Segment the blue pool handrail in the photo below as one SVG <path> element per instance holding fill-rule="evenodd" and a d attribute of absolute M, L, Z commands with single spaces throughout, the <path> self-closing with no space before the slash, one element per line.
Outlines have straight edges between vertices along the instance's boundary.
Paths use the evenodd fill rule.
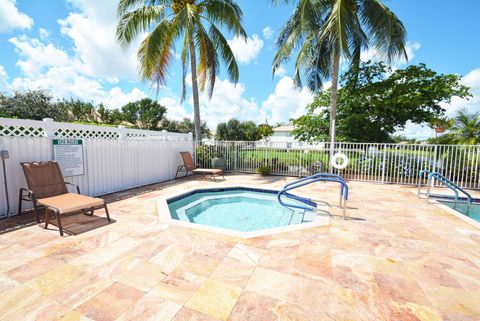
<path fill-rule="evenodd" d="M 431 184 L 433 180 L 437 180 L 455 193 L 455 203 L 454 207 L 456 210 L 457 204 L 458 206 L 459 192 L 460 192 L 466 196 L 467 200 L 467 215 L 469 212 L 470 204 L 472 203 L 473 199 L 470 193 L 469 193 L 459 186 L 447 178 L 439 172 L 432 172 L 425 169 L 420 172 L 418 176 L 423 177 L 426 173 L 428 174 L 427 187 L 427 191 L 426 196 L 428 201 L 430 194 Z M 419 183 L 419 188 L 418 192 L 420 197 L 421 180 Z"/>
<path fill-rule="evenodd" d="M 339 183 L 341 185 L 340 192 L 340 206 L 342 209 L 342 198 L 343 200 L 343 214 L 346 219 L 346 209 L 348 198 L 348 193 L 349 191 L 348 186 L 344 178 L 339 175 L 327 173 L 319 173 L 303 178 L 299 179 L 293 182 L 286 184 L 282 190 L 278 192 L 277 197 L 278 202 L 283 206 L 288 207 L 296 208 L 305 210 L 312 211 L 317 207 L 317 204 L 310 199 L 305 198 L 294 195 L 288 192 L 288 191 L 307 185 L 320 181 L 335 182 Z M 290 203 L 286 203 L 282 200 L 281 196 L 294 199 L 303 203 L 304 203 L 310 207 Z"/>

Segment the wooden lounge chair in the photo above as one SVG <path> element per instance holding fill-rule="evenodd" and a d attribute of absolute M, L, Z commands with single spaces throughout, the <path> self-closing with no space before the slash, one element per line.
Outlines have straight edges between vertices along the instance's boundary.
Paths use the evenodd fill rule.
<path fill-rule="evenodd" d="M 38 211 L 40 207 L 45 208 L 45 228 L 48 227 L 50 217 L 49 212 L 53 212 L 57 220 L 60 235 L 63 236 L 63 230 L 60 215 L 75 212 L 82 212 L 87 215 L 92 216 L 95 208 L 104 208 L 109 222 L 111 221 L 106 203 L 103 199 L 86 196 L 80 194 L 80 190 L 78 186 L 69 182 L 65 182 L 58 163 L 54 161 L 47 161 L 45 162 L 22 162 L 21 164 L 27 181 L 28 189 L 21 188 L 19 194 L 19 215 L 22 210 L 22 201 L 32 201 L 33 203 L 35 216 L 37 223 L 40 223 Z M 67 188 L 67 185 L 73 185 L 76 189 L 77 193 L 70 193 Z"/>
<path fill-rule="evenodd" d="M 190 152 L 180 152 L 184 164 L 177 167 L 176 175 L 175 178 L 177 178 L 180 172 L 185 172 L 185 176 L 187 176 L 189 172 L 192 172 L 194 178 L 196 174 L 201 174 L 202 178 L 211 177 L 216 182 L 216 176 L 221 176 L 225 179 L 223 170 L 219 169 L 214 169 L 198 168 L 194 162 L 192 156 Z"/>

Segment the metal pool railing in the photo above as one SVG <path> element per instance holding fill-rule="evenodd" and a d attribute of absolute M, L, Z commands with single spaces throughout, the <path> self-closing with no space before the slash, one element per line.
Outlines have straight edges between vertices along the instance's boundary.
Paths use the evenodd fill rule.
<path fill-rule="evenodd" d="M 426 183 L 426 178 L 419 177 L 420 171 L 426 169 L 432 172 L 437 172 L 446 177 L 460 187 L 471 189 L 480 189 L 480 145 L 446 145 L 412 144 L 349 143 L 341 142 L 334 145 L 334 153 L 340 152 L 346 154 L 350 160 L 348 167 L 342 170 L 333 170 L 332 173 L 341 175 L 346 179 L 353 180 L 414 185 L 422 182 Z M 317 172 L 329 172 L 329 159 L 330 143 L 311 144 L 294 142 L 273 142 L 213 141 L 204 143 L 197 142 L 195 147 L 196 161 L 202 167 L 210 168 L 212 159 L 216 157 L 224 157 L 227 162 L 227 171 L 254 173 L 262 165 L 268 166 L 272 174 L 303 177 Z"/>

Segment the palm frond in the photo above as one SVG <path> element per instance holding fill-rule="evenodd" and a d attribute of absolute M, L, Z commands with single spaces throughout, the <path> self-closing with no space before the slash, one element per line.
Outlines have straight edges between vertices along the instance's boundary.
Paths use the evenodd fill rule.
<path fill-rule="evenodd" d="M 247 35 L 244 29 L 241 24 L 243 16 L 243 12 L 238 4 L 231 0 L 207 0 L 199 3 L 199 7 L 203 8 L 205 17 L 213 24 L 216 24 L 221 27 L 224 26 L 230 31 L 236 35 L 242 37 L 246 39 Z"/>
<path fill-rule="evenodd" d="M 211 24 L 209 30 L 209 35 L 212 40 L 216 50 L 220 55 L 227 67 L 227 73 L 231 82 L 237 83 L 239 79 L 239 69 L 234 55 L 227 41 L 221 32 L 215 25 Z"/>
<path fill-rule="evenodd" d="M 152 24 L 160 21 L 164 18 L 165 14 L 165 6 L 145 6 L 137 9 L 133 11 L 125 13 L 121 16 L 117 25 L 116 32 L 116 37 L 122 47 L 128 46 L 137 35 L 144 31 L 149 30 Z"/>
<path fill-rule="evenodd" d="M 389 62 L 402 57 L 408 61 L 408 57 L 405 48 L 407 34 L 404 25 L 399 19 L 391 10 L 378 0 L 362 0 L 359 9 L 362 23 L 366 26 L 366 30 L 373 45 L 380 54 L 384 55 L 388 62 Z"/>

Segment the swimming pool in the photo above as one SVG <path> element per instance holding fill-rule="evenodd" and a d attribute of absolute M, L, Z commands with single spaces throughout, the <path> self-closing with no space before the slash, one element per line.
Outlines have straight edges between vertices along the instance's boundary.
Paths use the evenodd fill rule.
<path fill-rule="evenodd" d="M 281 206 L 276 199 L 277 191 L 237 187 L 231 188 L 196 190 L 167 200 L 168 207 L 172 219 L 180 221 L 242 232 L 249 232 L 286 226 L 312 222 L 315 220 L 316 214 L 312 212 L 298 209 L 292 209 Z M 302 205 L 303 203 L 293 200 L 289 200 L 295 204 Z"/>
<path fill-rule="evenodd" d="M 461 213 L 478 222 L 480 222 L 480 202 L 476 201 L 470 205 L 469 210 L 468 208 L 468 204 L 463 201 L 459 201 L 456 207 L 454 202 L 449 200 L 439 200 L 439 202 Z"/>

